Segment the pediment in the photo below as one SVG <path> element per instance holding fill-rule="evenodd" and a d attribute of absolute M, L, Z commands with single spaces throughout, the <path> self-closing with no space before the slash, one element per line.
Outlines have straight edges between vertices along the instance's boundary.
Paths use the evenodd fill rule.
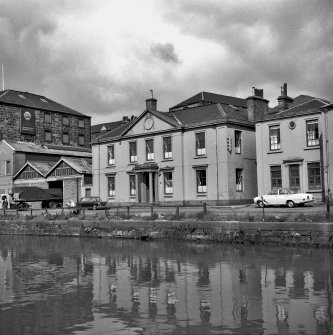
<path fill-rule="evenodd" d="M 143 135 L 157 132 L 161 132 L 177 128 L 173 120 L 167 118 L 162 115 L 162 113 L 156 113 L 147 111 L 142 114 L 132 126 L 132 127 L 127 130 L 122 136 L 133 135 Z"/>

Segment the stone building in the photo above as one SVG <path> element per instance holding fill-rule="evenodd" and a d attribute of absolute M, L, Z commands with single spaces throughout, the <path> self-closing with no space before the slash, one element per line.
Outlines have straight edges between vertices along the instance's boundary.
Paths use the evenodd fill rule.
<path fill-rule="evenodd" d="M 255 96 L 243 99 L 205 92 L 201 92 L 171 108 L 168 112 L 157 111 L 157 100 L 152 97 L 146 100 L 146 108 L 139 117 L 96 139 L 93 143 L 93 181 L 95 194 L 106 200 L 117 203 L 201 204 L 205 202 L 212 204 L 225 204 L 248 203 L 257 194 L 254 111 L 261 103 L 262 97 Z M 259 89 L 256 93 L 262 93 Z"/>
<path fill-rule="evenodd" d="M 333 188 L 330 177 L 333 164 L 332 142 L 333 134 L 328 130 L 333 128 L 333 108 L 329 101 L 305 95 L 301 95 L 295 98 L 288 97 L 286 83 L 281 88 L 281 94 L 278 98 L 278 106 L 268 112 L 267 108 L 257 115 L 256 131 L 257 172 L 258 188 L 259 194 L 267 194 L 273 187 L 286 187 L 296 190 L 313 194 L 317 200 L 324 200 L 328 190 Z"/>
<path fill-rule="evenodd" d="M 91 147 L 91 117 L 78 112 L 43 96 L 30 93 L 11 90 L 0 91 L 0 139 L 8 139 L 20 141 L 32 142 L 40 144 L 48 144 L 64 146 Z"/>

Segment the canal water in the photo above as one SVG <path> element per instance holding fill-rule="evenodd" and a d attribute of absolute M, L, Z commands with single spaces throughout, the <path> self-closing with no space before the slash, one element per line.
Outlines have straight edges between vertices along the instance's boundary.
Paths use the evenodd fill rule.
<path fill-rule="evenodd" d="M 181 242 L 122 240 L 0 236 L 0 334 L 156 334 L 333 334 L 333 309 L 332 305 L 333 269 L 332 250 L 261 246 L 209 244 L 196 244 Z"/>

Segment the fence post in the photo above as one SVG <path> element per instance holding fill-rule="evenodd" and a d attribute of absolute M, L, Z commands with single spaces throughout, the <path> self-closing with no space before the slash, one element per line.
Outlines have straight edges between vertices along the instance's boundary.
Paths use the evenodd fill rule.
<path fill-rule="evenodd" d="M 203 213 L 206 214 L 207 214 L 207 204 L 205 203 L 203 203 Z"/>
<path fill-rule="evenodd" d="M 151 207 L 151 216 L 153 216 L 154 212 L 153 205 Z"/>
<path fill-rule="evenodd" d="M 30 209 L 30 215 L 32 218 L 32 209 Z"/>
<path fill-rule="evenodd" d="M 130 214 L 130 206 L 127 206 L 127 215 L 129 218 Z"/>
<path fill-rule="evenodd" d="M 6 211 L 4 207 L 3 212 L 4 210 L 4 215 L 6 218 Z"/>
<path fill-rule="evenodd" d="M 179 206 L 176 206 L 176 217 L 179 217 Z"/>
<path fill-rule="evenodd" d="M 264 211 L 265 207 L 264 203 L 264 199 L 265 198 L 261 197 L 262 203 L 263 204 L 262 211 L 262 220 L 265 221 L 265 209 Z"/>
<path fill-rule="evenodd" d="M 105 217 L 109 216 L 108 215 L 108 210 L 109 209 L 105 208 Z"/>

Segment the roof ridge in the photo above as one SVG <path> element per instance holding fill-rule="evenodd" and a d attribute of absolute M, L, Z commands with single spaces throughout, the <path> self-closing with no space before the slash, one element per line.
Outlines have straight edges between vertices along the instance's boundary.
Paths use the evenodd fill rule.
<path fill-rule="evenodd" d="M 280 114 L 285 112 L 288 111 L 289 111 L 293 109 L 298 108 L 298 107 L 309 103 L 310 102 L 315 101 L 313 100 L 317 100 L 319 99 L 312 97 L 314 98 L 298 105 L 292 107 L 288 109 L 281 111 L 276 114 Z"/>
<path fill-rule="evenodd" d="M 228 118 L 227 117 L 227 116 L 220 102 L 219 104 L 218 102 L 217 106 L 220 113 L 222 117 Z"/>

